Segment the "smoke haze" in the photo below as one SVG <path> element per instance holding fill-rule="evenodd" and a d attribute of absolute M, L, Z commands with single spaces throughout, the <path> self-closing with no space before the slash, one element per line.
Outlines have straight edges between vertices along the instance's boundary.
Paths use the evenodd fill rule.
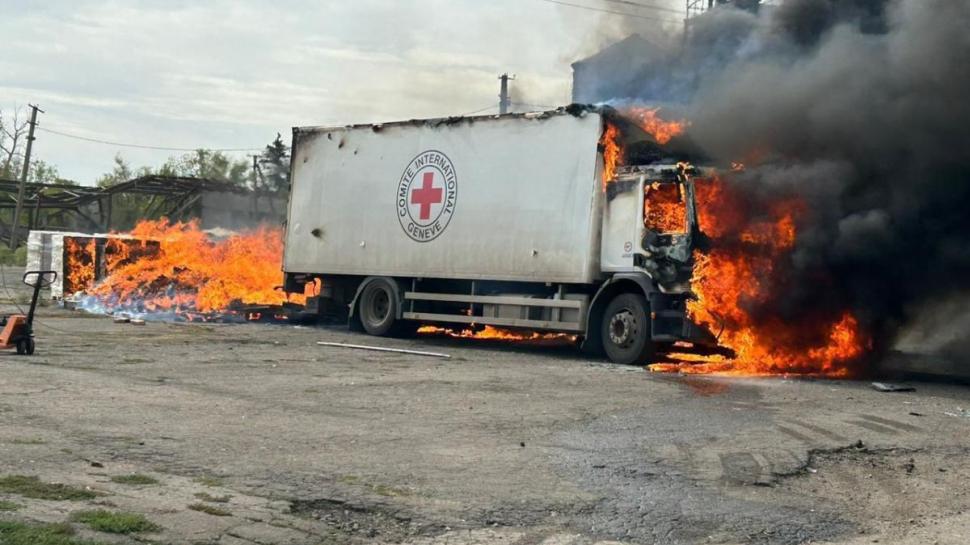
<path fill-rule="evenodd" d="M 735 180 L 752 203 L 796 195 L 808 204 L 785 274 L 772 279 L 775 294 L 769 305 L 754 311 L 783 319 L 799 316 L 830 316 L 839 309 L 851 309 L 880 348 L 888 348 L 902 326 L 909 325 L 922 308 L 970 288 L 970 167 L 970 55 L 970 2 L 941 0 L 856 1 L 790 0 L 780 7 L 755 14 L 730 9 L 708 17 L 696 27 L 678 73 L 681 81 L 695 81 L 697 90 L 689 101 L 690 135 L 716 162 L 745 161 L 749 168 Z"/>

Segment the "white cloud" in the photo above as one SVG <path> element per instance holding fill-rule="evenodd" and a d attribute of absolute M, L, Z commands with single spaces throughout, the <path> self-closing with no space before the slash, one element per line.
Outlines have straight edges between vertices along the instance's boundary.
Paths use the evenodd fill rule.
<path fill-rule="evenodd" d="M 46 111 L 40 122 L 53 129 L 118 141 L 179 147 L 205 146 L 223 148 L 262 146 L 294 125 L 357 123 L 460 114 L 497 102 L 498 74 L 508 71 L 519 75 L 513 86 L 520 100 L 538 104 L 563 104 L 569 100 L 570 61 L 590 52 L 590 44 L 602 41 L 604 16 L 532 0 L 354 0 L 286 0 L 271 3 L 255 0 L 48 0 L 44 2 L 4 0 L 5 12 L 0 22 L 5 51 L 0 63 L 0 108 L 37 101 Z M 169 155 L 165 152 L 133 151 L 75 141 L 42 132 L 36 144 L 37 155 L 59 167 L 62 174 L 88 184 L 110 167 L 113 155 L 119 151 L 136 163 L 159 163 Z"/>

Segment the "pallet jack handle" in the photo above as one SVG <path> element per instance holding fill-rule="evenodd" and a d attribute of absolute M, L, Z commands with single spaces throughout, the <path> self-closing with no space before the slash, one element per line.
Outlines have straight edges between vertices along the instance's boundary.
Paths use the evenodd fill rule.
<path fill-rule="evenodd" d="M 28 271 L 23 274 L 23 283 L 34 288 L 29 309 L 26 320 L 27 335 L 32 335 L 32 324 L 41 288 L 51 285 L 57 278 L 57 272 L 52 270 L 44 271 Z M 27 278 L 32 275 L 37 275 L 37 279 L 34 283 L 30 283 Z M 50 276 L 50 280 L 46 280 L 46 276 Z"/>

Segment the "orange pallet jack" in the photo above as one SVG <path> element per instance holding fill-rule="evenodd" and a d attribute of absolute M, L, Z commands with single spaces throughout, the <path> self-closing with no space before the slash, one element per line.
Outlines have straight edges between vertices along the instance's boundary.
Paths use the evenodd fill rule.
<path fill-rule="evenodd" d="M 0 349 L 16 348 L 17 354 L 22 355 L 33 355 L 35 347 L 32 325 L 39 294 L 42 287 L 50 285 L 57 277 L 57 273 L 53 271 L 27 271 L 23 276 L 23 283 L 34 288 L 29 309 L 28 315 L 18 314 L 9 315 L 0 319 L 0 324 L 3 328 L 0 334 Z M 37 275 L 36 281 L 32 284 L 28 280 L 28 276 Z M 46 280 L 49 275 L 50 279 Z"/>

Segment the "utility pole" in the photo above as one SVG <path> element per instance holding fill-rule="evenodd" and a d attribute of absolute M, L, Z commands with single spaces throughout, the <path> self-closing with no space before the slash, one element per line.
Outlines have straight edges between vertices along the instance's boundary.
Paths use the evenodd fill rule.
<path fill-rule="evenodd" d="M 22 173 L 18 189 L 18 196 L 16 202 L 10 236 L 9 245 L 9 249 L 15 249 L 17 245 L 17 234 L 25 193 L 25 187 L 28 177 L 32 147 L 38 112 L 45 113 L 35 105 L 29 105 L 32 110 L 29 124 L 30 126 L 27 139 Z"/>
<path fill-rule="evenodd" d="M 258 155 L 254 154 L 252 156 L 253 186 L 254 191 L 259 189 L 259 178 Z"/>
<path fill-rule="evenodd" d="M 508 113 L 511 103 L 511 99 L 509 95 L 509 89 L 508 82 L 511 80 L 515 80 L 515 75 L 510 75 L 507 73 L 500 75 L 499 80 L 501 81 L 499 111 L 500 114 L 504 114 Z"/>

